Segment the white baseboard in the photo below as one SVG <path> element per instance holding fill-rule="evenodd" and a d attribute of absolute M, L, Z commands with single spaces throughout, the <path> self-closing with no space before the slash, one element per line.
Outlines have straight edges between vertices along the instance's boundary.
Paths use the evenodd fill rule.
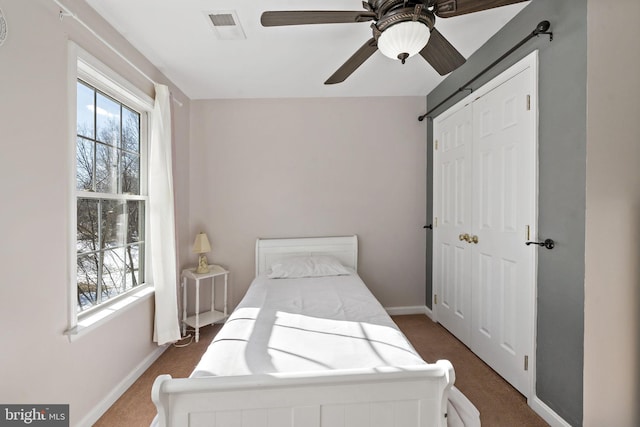
<path fill-rule="evenodd" d="M 385 307 L 385 309 L 390 316 L 399 315 L 425 314 L 425 310 L 429 309 L 425 306 L 405 306 L 403 307 Z"/>
<path fill-rule="evenodd" d="M 572 426 L 568 423 L 554 411 L 550 408 L 535 395 L 529 402 L 530 407 L 548 423 L 552 427 L 570 427 Z"/>
<path fill-rule="evenodd" d="M 117 400 L 153 363 L 158 357 L 160 357 L 169 346 L 165 345 L 166 346 L 160 346 L 146 358 L 126 377 L 109 393 L 105 397 L 102 401 L 97 404 L 82 420 L 75 424 L 78 426 L 89 426 L 94 424 Z"/>

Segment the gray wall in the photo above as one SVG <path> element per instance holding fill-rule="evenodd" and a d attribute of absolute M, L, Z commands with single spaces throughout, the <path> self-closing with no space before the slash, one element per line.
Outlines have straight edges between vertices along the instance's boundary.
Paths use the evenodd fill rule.
<path fill-rule="evenodd" d="M 530 33 L 541 20 L 551 21 L 554 39 L 551 43 L 546 36 L 533 39 L 472 85 L 477 88 L 535 49 L 539 49 L 539 238 L 552 238 L 557 242 L 554 251 L 540 250 L 538 262 L 536 395 L 547 405 L 572 425 L 581 425 L 583 416 L 584 263 L 585 247 L 586 104 L 587 1 L 579 0 L 535 0 L 502 29 L 468 60 L 467 64 L 452 74 L 427 96 L 427 106 L 434 106 L 443 100 Z M 432 294 L 430 257 L 427 261 L 427 296 Z M 432 216 L 431 193 L 432 182 L 428 181 L 428 215 Z M 438 114 L 465 96 L 461 94 L 433 114 Z M 432 146 L 432 127 L 428 121 L 428 153 Z M 431 170 L 431 158 L 427 170 Z"/>

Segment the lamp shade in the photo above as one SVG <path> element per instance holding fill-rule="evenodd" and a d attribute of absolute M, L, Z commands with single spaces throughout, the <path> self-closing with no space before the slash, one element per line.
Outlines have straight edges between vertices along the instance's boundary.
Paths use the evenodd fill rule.
<path fill-rule="evenodd" d="M 192 250 L 193 253 L 207 253 L 211 251 L 211 247 L 207 236 L 204 232 L 200 232 L 202 233 L 197 234 Z"/>
<path fill-rule="evenodd" d="M 416 21 L 404 21 L 391 26 L 382 32 L 377 41 L 378 49 L 386 56 L 392 59 L 399 59 L 403 60 L 420 52 L 426 45 L 429 39 L 430 33 L 430 29 L 426 24 Z"/>

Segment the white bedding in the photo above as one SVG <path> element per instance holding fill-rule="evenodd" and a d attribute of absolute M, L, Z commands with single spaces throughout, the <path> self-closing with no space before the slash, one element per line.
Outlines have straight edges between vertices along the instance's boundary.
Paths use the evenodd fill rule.
<path fill-rule="evenodd" d="M 265 275 L 256 278 L 242 301 L 216 336 L 191 376 L 232 375 L 309 371 L 423 364 L 423 361 L 357 275 L 294 279 L 268 279 Z"/>
<path fill-rule="evenodd" d="M 299 372 L 338 369 L 426 364 L 368 289 L 357 274 L 352 275 L 296 279 L 268 279 L 265 275 L 257 276 L 246 295 L 216 336 L 190 377 L 242 375 L 281 372 Z M 479 412 L 463 394 L 453 387 L 449 397 L 448 426 L 479 426 Z"/>

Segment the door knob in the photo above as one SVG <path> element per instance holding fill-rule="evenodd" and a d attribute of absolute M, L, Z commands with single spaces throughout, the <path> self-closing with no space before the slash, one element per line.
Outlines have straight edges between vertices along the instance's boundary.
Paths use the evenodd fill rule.
<path fill-rule="evenodd" d="M 464 233 L 459 235 L 459 239 L 460 241 L 464 241 L 471 242 L 471 238 L 469 234 L 468 233 Z"/>
<path fill-rule="evenodd" d="M 533 244 L 534 245 L 543 246 L 550 250 L 554 248 L 555 244 L 554 240 L 550 239 L 547 239 L 543 242 L 528 241 L 524 243 L 528 246 Z"/>
<path fill-rule="evenodd" d="M 471 241 L 472 243 L 477 244 L 479 240 L 478 236 L 477 235 L 473 235 L 472 237 L 471 235 Z"/>

